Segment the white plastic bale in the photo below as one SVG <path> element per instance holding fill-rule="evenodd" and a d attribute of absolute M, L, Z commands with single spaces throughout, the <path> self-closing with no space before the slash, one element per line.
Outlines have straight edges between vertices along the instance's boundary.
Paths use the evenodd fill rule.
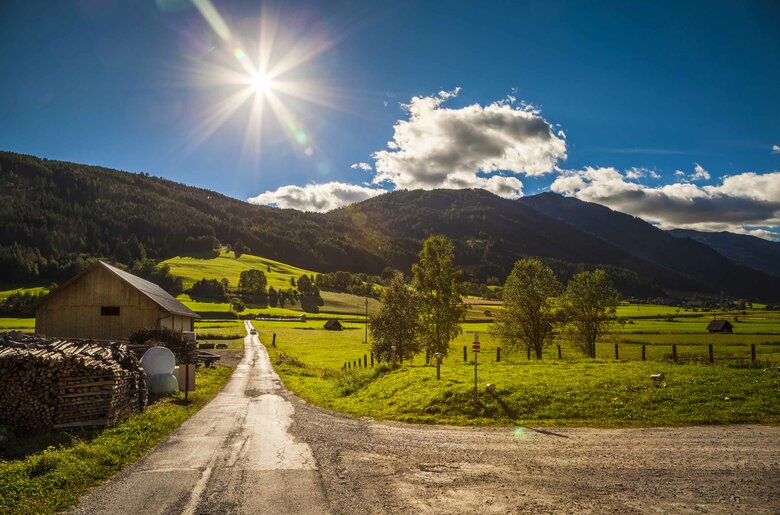
<path fill-rule="evenodd" d="M 167 348 L 159 346 L 155 346 L 148 349 L 141 358 L 141 364 L 148 376 L 164 374 L 172 374 L 175 366 L 175 358 L 173 353 Z"/>

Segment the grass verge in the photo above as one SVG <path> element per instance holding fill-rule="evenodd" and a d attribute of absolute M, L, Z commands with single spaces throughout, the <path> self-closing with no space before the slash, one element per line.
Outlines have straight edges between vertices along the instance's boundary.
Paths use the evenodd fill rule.
<path fill-rule="evenodd" d="M 6 454 L 33 453 L 0 460 L 0 514 L 27 513 L 50 513 L 71 507 L 88 489 L 107 480 L 125 466 L 137 460 L 212 399 L 229 378 L 232 370 L 224 366 L 200 369 L 197 376 L 197 390 L 191 393 L 186 403 L 177 396 L 162 398 L 142 412 L 112 428 L 76 434 L 50 433 L 17 438 L 9 441 L 6 446 L 11 452 Z"/>

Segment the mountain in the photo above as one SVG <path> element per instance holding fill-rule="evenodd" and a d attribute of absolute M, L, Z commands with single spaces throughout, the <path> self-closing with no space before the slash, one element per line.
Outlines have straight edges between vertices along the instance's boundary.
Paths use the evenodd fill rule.
<path fill-rule="evenodd" d="M 690 238 L 709 246 L 732 261 L 772 275 L 780 278 L 780 242 L 775 242 L 748 235 L 736 234 L 728 232 L 705 232 L 682 229 L 667 230 L 673 236 L 679 238 Z"/>
<path fill-rule="evenodd" d="M 543 194 L 522 198 L 519 202 L 567 223 L 580 230 L 612 244 L 629 253 L 676 272 L 689 279 L 684 286 L 664 285 L 668 288 L 716 293 L 722 292 L 739 297 L 749 297 L 755 294 L 769 299 L 778 296 L 777 289 L 780 284 L 776 278 L 764 273 L 733 262 L 707 245 L 689 238 L 677 238 L 637 217 L 614 211 L 604 206 L 552 193 Z"/>
<path fill-rule="evenodd" d="M 689 239 L 678 239 L 638 219 L 592 204 L 545 193 L 518 201 L 501 198 L 483 190 L 396 191 L 323 214 L 256 206 L 210 191 L 151 176 L 0 152 L 0 283 L 13 284 L 63 280 L 84 266 L 85 259 L 96 256 L 126 263 L 145 257 L 159 260 L 178 255 L 204 255 L 220 244 L 243 245 L 252 253 L 311 270 L 380 273 L 386 265 L 408 271 L 429 234 L 445 234 L 456 245 L 456 259 L 470 280 L 484 282 L 491 276 L 503 281 L 516 259 L 533 255 L 547 261 L 564 280 L 580 270 L 605 267 L 619 288 L 627 295 L 658 296 L 667 291 L 722 293 L 754 299 L 775 300 L 780 290 L 780 279 L 736 265 L 707 246 Z"/>

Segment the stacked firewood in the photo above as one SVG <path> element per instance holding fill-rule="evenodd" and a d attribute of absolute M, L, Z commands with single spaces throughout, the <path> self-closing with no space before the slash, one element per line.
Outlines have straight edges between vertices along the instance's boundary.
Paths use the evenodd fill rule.
<path fill-rule="evenodd" d="M 50 428 L 59 429 L 79 427 L 105 427 L 113 425 L 145 406 L 147 397 L 145 375 L 136 357 L 122 344 L 116 342 L 52 339 L 14 333 L 0 334 L 0 421 L 17 428 L 32 429 Z"/>

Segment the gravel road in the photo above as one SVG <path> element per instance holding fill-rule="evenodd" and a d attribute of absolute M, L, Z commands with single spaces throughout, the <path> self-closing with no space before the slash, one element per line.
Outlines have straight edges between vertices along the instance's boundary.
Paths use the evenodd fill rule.
<path fill-rule="evenodd" d="M 83 513 L 532 513 L 594 512 L 645 513 L 753 512 L 780 513 L 780 428 L 764 426 L 726 426 L 616 430 L 592 429 L 471 428 L 412 425 L 346 417 L 311 406 L 284 389 L 269 362 L 267 353 L 256 337 L 246 337 L 246 355 L 226 387 L 210 404 L 183 424 L 167 441 L 82 501 L 75 511 Z"/>

